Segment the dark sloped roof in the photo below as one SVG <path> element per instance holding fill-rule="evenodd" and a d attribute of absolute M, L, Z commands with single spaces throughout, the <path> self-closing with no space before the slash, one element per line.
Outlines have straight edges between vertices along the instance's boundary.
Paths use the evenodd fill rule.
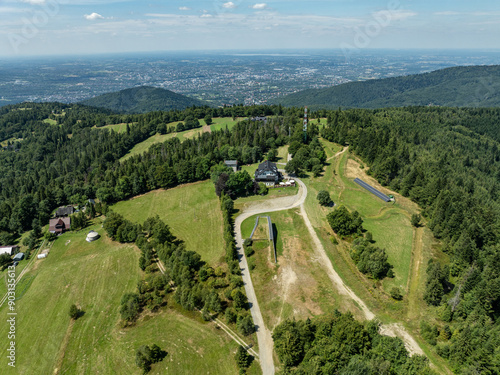
<path fill-rule="evenodd" d="M 56 216 L 58 217 L 63 216 L 68 216 L 73 214 L 74 210 L 75 209 L 71 206 L 67 206 L 65 207 L 59 207 L 56 212 Z"/>
<path fill-rule="evenodd" d="M 258 166 L 258 171 L 277 171 L 277 169 L 276 164 L 266 160 Z"/>

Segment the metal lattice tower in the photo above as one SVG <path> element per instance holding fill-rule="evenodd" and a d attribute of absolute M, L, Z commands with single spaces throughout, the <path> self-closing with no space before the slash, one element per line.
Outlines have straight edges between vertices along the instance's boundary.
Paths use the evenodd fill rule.
<path fill-rule="evenodd" d="M 308 118 L 308 111 L 307 107 L 305 107 L 304 116 L 303 126 L 304 138 L 304 142 L 308 141 L 307 140 L 307 136 Z"/>

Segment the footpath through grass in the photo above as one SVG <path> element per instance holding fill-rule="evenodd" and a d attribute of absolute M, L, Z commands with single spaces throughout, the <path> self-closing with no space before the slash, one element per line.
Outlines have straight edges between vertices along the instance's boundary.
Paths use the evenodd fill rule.
<path fill-rule="evenodd" d="M 261 219 L 254 235 L 255 240 L 253 246 L 256 253 L 248 258 L 253 283 L 266 326 L 271 330 L 282 321 L 288 319 L 303 319 L 332 311 L 336 308 L 342 311 L 347 311 L 349 304 L 331 288 L 331 283 L 321 263 L 317 261 L 314 250 L 310 247 L 311 239 L 298 209 L 267 213 L 257 216 L 270 216 L 275 228 L 276 247 L 278 256 L 278 265 L 275 264 L 272 247 L 268 240 L 268 221 Z M 255 224 L 257 215 L 245 220 L 242 224 L 242 236 L 248 239 Z"/>
<path fill-rule="evenodd" d="M 210 373 L 237 374 L 234 354 L 238 345 L 212 324 L 202 322 L 198 315 L 191 317 L 181 314 L 175 309 L 167 308 L 151 316 L 143 316 L 136 325 L 125 329 L 120 326 L 119 306 L 122 295 L 127 292 L 134 292 L 142 275 L 138 265 L 139 251 L 135 246 L 119 244 L 108 239 L 100 223 L 89 227 L 86 231 L 65 233 L 56 240 L 48 257 L 37 261 L 32 271 L 26 275 L 26 281 L 21 283 L 23 295 L 16 303 L 16 369 L 3 364 L 1 374 L 142 374 L 135 362 L 135 350 L 141 345 L 151 345 L 155 343 L 168 353 L 163 361 L 154 365 L 151 373 L 180 374 Z M 69 306 L 75 302 L 85 313 L 73 323 L 68 314 Z M 102 237 L 95 242 L 89 243 L 85 241 L 87 231 L 92 229 L 98 231 Z M 4 323 L 0 325 L 0 335 L 6 338 L 8 326 Z M 0 346 L 3 352 L 7 352 L 8 340 L 2 340 Z M 1 310 L 2 315 L 7 313 L 6 305 Z M 252 369 L 252 374 L 259 374 L 258 369 Z"/>
<path fill-rule="evenodd" d="M 362 163 L 347 152 L 333 158 L 338 146 L 323 140 L 328 157 L 328 163 L 323 176 L 316 178 L 309 176 L 303 179 L 309 190 L 305 205 L 310 220 L 326 250 L 334 268 L 347 284 L 369 307 L 383 322 L 401 322 L 407 328 L 439 370 L 444 372 L 446 367 L 443 360 L 431 351 L 429 347 L 419 335 L 419 324 L 422 319 L 428 320 L 432 315 L 423 300 L 423 292 L 425 285 L 425 270 L 428 259 L 440 257 L 440 253 L 429 229 L 424 227 L 422 236 L 416 237 L 415 229 L 410 224 L 411 215 L 419 212 L 418 206 L 407 198 L 384 188 L 374 179 L 366 174 Z M 363 227 L 372 233 L 376 246 L 386 249 L 389 263 L 394 266 L 395 278 L 386 278 L 380 283 L 360 273 L 349 256 L 350 241 L 341 241 L 334 245 L 331 240 L 333 233 L 326 220 L 326 215 L 334 209 L 321 207 L 315 197 L 320 190 L 328 190 L 336 205 L 344 205 L 350 210 L 357 210 L 363 219 Z M 387 194 L 395 194 L 396 203 L 386 203 L 353 182 L 356 176 Z M 389 297 L 390 290 L 395 286 L 399 287 L 404 296 L 403 301 L 396 301 Z"/>
<path fill-rule="evenodd" d="M 209 180 L 180 186 L 167 190 L 158 190 L 112 205 L 112 210 L 123 215 L 127 219 L 141 224 L 149 217 L 157 215 L 169 225 L 174 235 L 186 242 L 186 249 L 196 251 L 201 255 L 203 260 L 213 265 L 220 262 L 225 253 L 222 237 L 222 216 L 218 198 L 215 193 L 214 185 Z"/>

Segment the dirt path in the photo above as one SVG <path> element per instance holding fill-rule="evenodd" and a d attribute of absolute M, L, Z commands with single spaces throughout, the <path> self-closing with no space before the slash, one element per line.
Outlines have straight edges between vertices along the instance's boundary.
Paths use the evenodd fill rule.
<path fill-rule="evenodd" d="M 414 238 L 412 247 L 413 251 L 411 263 L 411 270 L 410 275 L 408 281 L 407 289 L 408 297 L 408 319 L 417 319 L 418 317 L 417 311 L 418 311 L 417 301 L 418 285 L 418 281 L 420 273 L 420 269 L 422 265 L 423 261 L 423 235 L 424 229 L 421 227 L 419 227 L 414 229 Z"/>
<path fill-rule="evenodd" d="M 315 253 L 320 258 L 325 269 L 330 279 L 333 283 L 340 294 L 348 296 L 353 300 L 354 300 L 363 313 L 367 320 L 371 320 L 375 318 L 375 315 L 370 311 L 366 305 L 350 288 L 346 286 L 342 279 L 334 269 L 330 260 L 327 255 L 325 250 L 311 223 L 303 205 L 301 205 L 301 213 L 305 224 L 313 241 Z"/>
<path fill-rule="evenodd" d="M 348 149 L 348 147 L 343 147 L 343 149 L 342 150 L 338 152 L 334 155 L 326 159 L 326 161 L 328 161 L 335 158 L 340 155 L 347 151 Z"/>
<path fill-rule="evenodd" d="M 421 348 L 415 340 L 406 330 L 401 324 L 397 323 L 382 325 L 379 330 L 380 334 L 392 337 L 398 337 L 402 339 L 404 343 L 406 348 L 410 353 L 410 355 L 416 354 L 421 355 L 425 355 Z"/>
<path fill-rule="evenodd" d="M 256 214 L 286 210 L 294 208 L 303 204 L 307 195 L 307 189 L 304 184 L 300 181 L 300 187 L 297 195 L 289 197 L 281 197 L 263 202 L 259 202 L 249 207 L 235 219 L 235 231 L 236 243 L 242 276 L 248 300 L 249 301 L 251 314 L 255 325 L 259 349 L 259 354 L 263 375 L 270 375 L 275 373 L 273 357 L 273 342 L 271 332 L 266 328 L 254 289 L 246 257 L 243 250 L 243 241 L 241 231 L 241 223 L 246 219 Z"/>
<path fill-rule="evenodd" d="M 258 303 L 242 244 L 241 225 L 244 220 L 254 215 L 291 209 L 300 206 L 302 216 L 313 242 L 315 252 L 319 258 L 334 286 L 340 294 L 350 297 L 359 307 L 366 319 L 371 320 L 376 316 L 359 297 L 344 283 L 342 279 L 334 269 L 319 238 L 310 221 L 304 206 L 308 191 L 306 186 L 301 180 L 295 179 L 299 186 L 299 191 L 296 196 L 277 198 L 247 206 L 241 214 L 235 219 L 235 234 L 242 275 L 248 299 L 251 306 L 251 313 L 257 328 L 257 337 L 259 345 L 259 353 L 263 375 L 274 374 L 273 351 L 273 341 L 269 330 L 265 326 Z M 424 354 L 422 350 L 417 343 L 401 324 L 382 325 L 380 332 L 387 335 L 400 337 L 410 353 Z M 347 146 L 332 157 L 336 157 L 348 150 Z"/>

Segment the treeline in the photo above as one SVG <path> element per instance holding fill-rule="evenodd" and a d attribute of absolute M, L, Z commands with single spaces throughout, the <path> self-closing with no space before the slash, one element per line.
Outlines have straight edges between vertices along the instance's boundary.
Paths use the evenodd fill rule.
<path fill-rule="evenodd" d="M 398 374 L 417 375 L 425 375 L 436 374 L 429 367 L 427 357 L 416 355 L 410 356 L 400 338 L 383 336 L 378 333 L 379 327 L 375 321 L 368 321 L 363 324 L 356 321 L 351 313 L 343 314 L 336 311 L 330 315 L 317 317 L 303 321 L 284 321 L 275 328 L 273 333 L 274 347 L 282 366 L 281 374 L 298 374 L 302 375 L 319 374 L 330 374 L 349 375 L 353 374 L 374 375 L 394 375 Z"/>
<path fill-rule="evenodd" d="M 23 139 L 7 150 L 0 150 L 0 239 L 9 234 L 17 235 L 32 228 L 35 220 L 41 225 L 47 224 L 51 211 L 58 206 L 68 204 L 79 204 L 89 198 L 99 197 L 103 202 L 113 202 L 158 188 L 166 188 L 208 178 L 212 166 L 226 159 L 236 159 L 242 164 L 258 162 L 267 151 L 288 143 L 289 133 L 300 127 L 301 109 L 284 109 L 278 106 L 264 106 L 216 108 L 190 108 L 184 111 L 155 112 L 142 115 L 118 115 L 79 105 L 66 105 L 54 103 L 24 103 L 19 105 L 3 107 L 0 112 L 0 130 L 3 134 L 1 139 Z M 260 121 L 243 121 L 231 131 L 222 130 L 180 143 L 176 138 L 157 145 L 143 155 L 133 157 L 122 163 L 118 162 L 134 145 L 155 134 L 173 120 L 196 124 L 198 119 L 207 116 L 245 116 L 253 115 L 276 115 L 265 123 Z M 97 131 L 90 127 L 127 122 L 127 132 L 119 133 L 105 129 Z M 58 125 L 47 124 L 44 119 L 54 119 Z"/>
<path fill-rule="evenodd" d="M 498 323 L 500 315 L 500 158 L 498 124 L 500 109 L 466 109 L 412 107 L 397 109 L 334 111 L 329 114 L 327 127 L 322 130 L 322 135 L 327 139 L 350 147 L 370 168 L 369 172 L 381 183 L 418 203 L 430 229 L 443 242 L 443 251 L 449 255 L 450 262 L 446 264 L 429 263 L 424 299 L 428 304 L 437 306 L 441 321 L 436 328 L 439 335 L 437 340 L 429 340 L 437 346 L 437 352 L 448 359 L 456 372 L 465 374 L 474 373 L 499 373 L 499 354 L 497 348 L 500 344 Z M 447 325 L 452 335 L 441 334 Z"/>
<path fill-rule="evenodd" d="M 365 233 L 365 237 L 363 237 L 363 229 L 362 225 L 363 221 L 359 213 L 355 211 L 351 213 L 345 206 L 342 205 L 327 215 L 327 221 L 334 232 L 341 237 L 346 237 L 355 238 L 353 245 L 349 250 L 351 257 L 361 273 L 367 274 L 374 279 L 379 280 L 385 277 L 394 277 L 393 268 L 388 262 L 388 257 L 384 249 L 372 245 L 372 235 L 368 232 Z"/>
<path fill-rule="evenodd" d="M 201 260 L 201 256 L 197 252 L 186 249 L 184 243 L 172 234 L 169 227 L 157 216 L 148 218 L 143 225 L 132 223 L 116 213 L 110 211 L 104 223 L 104 229 L 111 238 L 120 242 L 134 242 L 141 251 L 139 266 L 145 273 L 145 278 L 138 283 L 137 292 L 127 293 L 123 296 L 121 301 L 120 312 L 124 325 L 132 324 L 143 310 L 147 309 L 153 312 L 167 305 L 168 294 L 173 293 L 174 301 L 188 311 L 200 310 L 204 319 L 209 320 L 214 316 L 224 313 L 228 323 L 235 323 L 240 333 L 247 335 L 253 333 L 255 329 L 250 313 L 247 299 L 242 290 L 243 282 L 241 278 L 238 263 L 232 255 L 227 256 L 229 273 L 222 266 L 215 269 Z M 161 273 L 158 266 L 160 260 L 166 269 Z"/>

